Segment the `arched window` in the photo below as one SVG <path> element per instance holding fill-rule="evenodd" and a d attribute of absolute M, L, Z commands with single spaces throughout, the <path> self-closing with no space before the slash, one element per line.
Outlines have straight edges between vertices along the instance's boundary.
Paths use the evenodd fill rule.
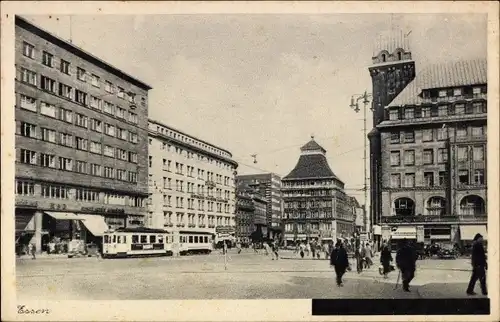
<path fill-rule="evenodd" d="M 485 208 L 485 204 L 484 199 L 476 195 L 468 195 L 463 198 L 460 202 L 460 215 L 483 215 L 486 213 Z"/>
<path fill-rule="evenodd" d="M 415 214 L 415 209 L 413 200 L 409 198 L 399 198 L 394 201 L 394 206 L 395 214 L 398 216 L 414 216 Z"/>
<path fill-rule="evenodd" d="M 382 62 L 386 62 L 386 54 L 382 54 Z"/>
<path fill-rule="evenodd" d="M 426 204 L 427 215 L 440 216 L 442 216 L 446 214 L 446 202 L 445 198 L 436 196 L 429 198 Z"/>

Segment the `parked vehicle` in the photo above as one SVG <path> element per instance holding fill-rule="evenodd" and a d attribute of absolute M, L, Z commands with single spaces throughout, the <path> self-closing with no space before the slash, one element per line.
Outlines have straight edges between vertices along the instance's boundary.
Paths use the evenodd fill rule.
<path fill-rule="evenodd" d="M 454 247 L 451 245 L 446 244 L 441 246 L 438 252 L 438 258 L 443 259 L 456 259 L 458 254 Z"/>

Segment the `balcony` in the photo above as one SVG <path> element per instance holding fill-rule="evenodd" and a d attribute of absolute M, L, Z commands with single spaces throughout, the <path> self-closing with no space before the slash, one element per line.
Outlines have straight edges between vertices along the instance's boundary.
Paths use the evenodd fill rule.
<path fill-rule="evenodd" d="M 183 223 L 177 223 L 177 225 L 175 226 L 180 227 L 185 227 L 185 224 Z"/>
<path fill-rule="evenodd" d="M 168 223 L 164 224 L 164 227 L 172 227 L 175 225 L 172 223 Z"/>
<path fill-rule="evenodd" d="M 196 226 L 196 224 L 192 223 L 188 224 L 188 227 L 191 228 L 195 228 Z"/>
<path fill-rule="evenodd" d="M 439 222 L 437 223 L 450 222 L 487 222 L 487 214 L 479 214 L 477 215 L 468 215 L 446 216 L 390 216 L 382 217 L 381 220 L 382 223 L 432 223 Z"/>
<path fill-rule="evenodd" d="M 206 225 L 205 224 L 201 224 L 200 223 L 199 228 L 206 228 Z"/>
<path fill-rule="evenodd" d="M 206 180 L 205 183 L 207 187 L 212 187 L 212 188 L 216 186 L 216 183 L 214 181 L 210 180 Z"/>
<path fill-rule="evenodd" d="M 215 228 L 215 224 L 209 224 L 208 227 L 211 228 Z"/>

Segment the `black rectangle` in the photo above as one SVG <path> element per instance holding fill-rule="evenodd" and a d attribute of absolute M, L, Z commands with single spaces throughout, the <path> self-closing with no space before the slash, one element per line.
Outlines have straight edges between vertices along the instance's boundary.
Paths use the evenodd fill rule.
<path fill-rule="evenodd" d="M 490 315 L 490 300 L 485 297 L 480 299 L 312 299 L 312 315 Z"/>

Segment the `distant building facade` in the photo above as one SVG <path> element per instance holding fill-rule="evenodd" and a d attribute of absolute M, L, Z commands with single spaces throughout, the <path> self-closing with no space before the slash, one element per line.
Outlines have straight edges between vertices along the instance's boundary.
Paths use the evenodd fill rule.
<path fill-rule="evenodd" d="M 245 184 L 255 189 L 256 193 L 264 197 L 267 204 L 266 219 L 267 233 L 265 234 L 267 238 L 273 239 L 281 239 L 282 227 L 281 219 L 282 211 L 281 179 L 279 176 L 273 173 L 265 173 L 263 174 L 238 175 L 236 179 L 238 184 Z"/>
<path fill-rule="evenodd" d="M 344 190 L 344 184 L 331 170 L 326 159 L 326 150 L 319 145 L 314 138 L 301 148 L 301 155 L 295 168 L 286 176 L 282 180 L 282 190 L 284 210 L 282 219 L 285 227 L 284 240 L 289 244 L 301 241 L 320 240 L 325 241 L 343 237 L 351 237 L 354 231 L 354 217 L 353 208 L 350 204 L 350 200 Z"/>
<path fill-rule="evenodd" d="M 56 239 L 67 242 L 73 240 L 98 243 L 105 230 L 121 227 L 135 227 L 143 225 L 148 193 L 147 138 L 148 92 L 151 87 L 70 43 L 55 36 L 20 17 L 15 17 L 15 49 L 16 79 L 15 83 L 16 159 L 16 191 L 15 204 L 16 240 L 18 244 L 34 243 L 38 251 L 46 251 L 48 242 Z"/>
<path fill-rule="evenodd" d="M 154 120 L 149 120 L 148 124 L 149 142 L 149 179 L 148 183 L 150 195 L 147 227 L 165 229 L 174 233 L 183 230 L 211 232 L 215 238 L 215 242 L 226 240 L 235 240 L 235 211 L 236 207 L 234 174 L 238 165 L 232 158 L 232 154 L 226 150 Z"/>
<path fill-rule="evenodd" d="M 381 155 L 380 162 L 380 222 L 382 226 L 382 238 L 395 241 L 402 238 L 413 239 L 419 242 L 445 242 L 467 246 L 477 232 L 486 236 L 487 224 L 487 168 L 486 164 L 487 146 L 487 68 L 486 59 L 448 63 L 429 67 L 416 75 L 415 79 L 390 102 L 386 103 L 383 120 L 375 126 L 380 138 Z"/>
<path fill-rule="evenodd" d="M 236 237 L 238 241 L 245 243 L 260 241 L 266 237 L 267 237 L 267 202 L 264 197 L 259 194 L 256 190 L 249 186 L 244 184 L 237 185 L 236 213 L 235 217 L 236 227 Z"/>

